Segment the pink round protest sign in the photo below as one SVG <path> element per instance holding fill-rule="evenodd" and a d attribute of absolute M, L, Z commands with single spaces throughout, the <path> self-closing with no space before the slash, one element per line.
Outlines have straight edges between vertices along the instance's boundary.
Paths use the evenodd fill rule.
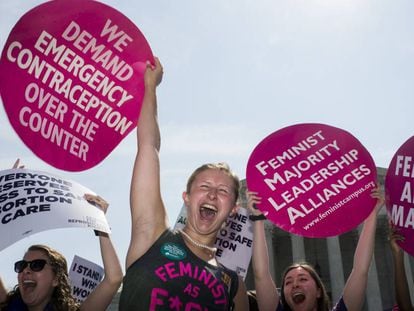
<path fill-rule="evenodd" d="M 149 45 L 139 29 L 126 17 L 115 9 L 96 1 L 83 0 L 60 1 L 56 0 L 39 5 L 25 14 L 16 24 L 10 34 L 2 53 L 0 64 L 0 93 L 9 121 L 21 139 L 37 156 L 56 168 L 71 171 L 80 171 L 88 169 L 98 164 L 136 127 L 144 93 L 144 84 L 143 77 L 147 60 L 153 62 L 153 56 Z"/>
<path fill-rule="evenodd" d="M 400 247 L 412 256 L 414 256 L 414 136 L 406 141 L 396 152 L 390 164 L 386 175 L 385 182 L 386 205 L 388 214 L 399 234 L 403 236 L 405 240 L 396 242 L 400 245 Z"/>
<path fill-rule="evenodd" d="M 349 133 L 341 129 L 322 124 L 299 124 L 284 128 L 273 133 L 260 142 L 253 151 L 248 161 L 246 176 L 247 186 L 249 190 L 257 192 L 262 199 L 259 207 L 263 212 L 267 212 L 267 218 L 283 230 L 306 237 L 324 237 L 335 236 L 353 229 L 363 221 L 374 208 L 376 200 L 371 197 L 371 190 L 376 186 L 376 167 L 371 156 L 358 140 Z"/>

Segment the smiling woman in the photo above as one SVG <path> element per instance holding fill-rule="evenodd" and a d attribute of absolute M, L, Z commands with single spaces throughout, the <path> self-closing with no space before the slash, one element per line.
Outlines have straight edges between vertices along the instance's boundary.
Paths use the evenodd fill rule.
<path fill-rule="evenodd" d="M 161 64 L 156 57 L 154 65 L 147 61 L 145 76 L 145 93 L 137 130 L 137 140 L 138 146 L 131 183 L 130 202 L 132 231 L 126 262 L 126 271 L 118 310 L 164 310 L 181 309 L 190 310 L 243 311 L 248 309 L 248 301 L 244 282 L 236 273 L 218 262 L 214 245 L 218 232 L 229 215 L 236 211 L 239 186 L 239 179 L 225 163 L 203 165 L 194 171 L 188 181 L 186 190 L 182 195 L 187 211 L 187 221 L 182 231 L 174 231 L 169 227 L 165 208 L 161 196 L 159 154 L 161 140 L 157 114 L 156 88 L 162 79 L 163 71 Z"/>
<path fill-rule="evenodd" d="M 109 236 L 104 233 L 97 232 L 100 242 L 102 258 L 104 265 L 105 278 L 99 284 L 82 303 L 78 303 L 72 295 L 72 291 L 69 278 L 67 262 L 65 258 L 61 253 L 50 247 L 45 245 L 33 245 L 28 248 L 22 259 L 15 262 L 14 269 L 17 274 L 18 284 L 8 294 L 0 279 L 0 310 L 44 310 L 48 311 L 61 310 L 69 311 L 84 310 L 88 311 L 105 310 L 111 302 L 122 281 L 122 270 L 116 253 Z M 85 194 L 85 199 L 90 203 L 98 206 L 106 211 L 108 203 L 98 196 L 95 195 Z"/>
<path fill-rule="evenodd" d="M 18 310 L 27 306 L 29 309 L 36 308 L 43 310 L 48 306 L 47 310 L 56 310 L 65 306 L 69 310 L 78 310 L 79 306 L 71 295 L 71 290 L 68 276 L 66 259 L 57 251 L 45 245 L 34 245 L 28 248 L 23 260 L 15 262 L 15 270 L 18 275 L 18 285 L 9 293 L 6 301 L 4 301 L 2 307 L 6 305 L 6 310 Z"/>
<path fill-rule="evenodd" d="M 284 280 L 281 289 L 281 301 L 284 306 L 291 306 L 303 304 L 306 298 L 314 303 L 313 307 L 317 310 L 329 310 L 329 299 L 324 285 L 316 271 L 313 267 L 306 263 L 298 263 L 290 266 L 286 269 L 282 279 Z M 296 284 L 301 284 L 300 287 Z"/>
<path fill-rule="evenodd" d="M 329 299 L 323 283 L 314 268 L 308 264 L 304 263 L 293 264 L 286 269 L 282 279 L 280 295 L 270 273 L 268 252 L 265 238 L 263 221 L 255 221 L 253 231 L 253 267 L 258 305 L 261 311 L 297 311 L 301 310 L 330 311 L 362 310 L 368 279 L 368 272 L 371 262 L 374 249 L 377 215 L 384 202 L 383 196 L 378 187 L 372 190 L 371 196 L 377 199 L 376 206 L 365 220 L 354 255 L 354 265 L 343 290 L 343 294 L 331 310 Z M 261 212 L 253 207 L 260 205 L 261 199 L 256 193 L 247 191 L 248 207 L 253 214 L 257 215 Z"/>

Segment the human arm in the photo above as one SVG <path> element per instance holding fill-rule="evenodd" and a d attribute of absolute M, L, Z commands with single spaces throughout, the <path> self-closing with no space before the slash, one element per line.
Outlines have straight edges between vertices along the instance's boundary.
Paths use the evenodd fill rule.
<path fill-rule="evenodd" d="M 2 303 L 6 301 L 8 292 L 1 277 L 0 278 L 0 303 Z"/>
<path fill-rule="evenodd" d="M 18 158 L 13 165 L 13 167 L 11 168 L 16 169 L 20 169 L 24 168 L 24 165 L 20 164 L 20 159 Z"/>
<path fill-rule="evenodd" d="M 406 275 L 405 271 L 404 258 L 404 253 L 397 243 L 397 241 L 405 239 L 400 235 L 398 234 L 397 230 L 390 221 L 389 226 L 390 233 L 389 235 L 390 247 L 392 252 L 394 269 L 394 281 L 396 301 L 400 311 L 413 311 L 414 309 L 411 302 L 408 284 Z"/>
<path fill-rule="evenodd" d="M 360 310 L 363 306 L 368 279 L 368 274 L 373 255 L 375 243 L 375 236 L 377 221 L 377 215 L 384 202 L 383 196 L 378 186 L 372 190 L 371 197 L 378 199 L 375 207 L 365 221 L 362 229 L 354 255 L 353 268 L 344 288 L 343 295 L 343 300 L 349 311 Z"/>
<path fill-rule="evenodd" d="M 105 311 L 110 304 L 114 296 L 122 283 L 123 274 L 120 262 L 110 238 L 107 233 L 96 231 L 99 238 L 100 247 L 104 270 L 104 278 L 98 285 L 89 295 L 81 305 L 81 311 L 90 310 L 92 311 L 99 310 Z M 102 210 L 107 211 L 108 203 L 100 197 L 92 195 L 86 194 L 85 199 L 89 202 L 94 202 L 91 204 L 98 205 Z"/>
<path fill-rule="evenodd" d="M 278 305 L 280 298 L 275 284 L 270 273 L 269 262 L 269 256 L 265 236 L 264 221 L 253 221 L 253 268 L 257 300 L 260 311 L 268 311 L 266 310 L 274 311 Z M 261 212 L 253 207 L 260 203 L 260 199 L 255 192 L 247 191 L 246 193 L 248 201 L 248 208 L 253 215 L 259 215 Z"/>
<path fill-rule="evenodd" d="M 249 309 L 249 303 L 247 294 L 247 290 L 244 282 L 242 278 L 240 277 L 239 276 L 238 283 L 239 281 L 238 290 L 234 299 L 235 308 L 233 309 L 236 311 L 248 311 Z"/>
<path fill-rule="evenodd" d="M 131 225 L 131 238 L 129 247 L 126 258 L 126 269 L 147 251 L 155 241 L 168 226 L 168 222 L 166 212 L 162 201 L 160 187 L 160 165 L 159 161 L 160 139 L 160 133 L 157 116 L 157 109 L 156 88 L 162 79 L 163 71 L 161 64 L 156 57 L 154 67 L 148 61 L 144 77 L 145 87 L 145 92 L 137 128 L 137 139 L 138 149 L 135 160 L 131 182 L 130 193 Z"/>

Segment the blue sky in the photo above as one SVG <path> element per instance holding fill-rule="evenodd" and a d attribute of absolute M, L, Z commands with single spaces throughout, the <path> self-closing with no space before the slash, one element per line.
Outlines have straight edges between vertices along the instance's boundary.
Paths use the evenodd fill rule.
<path fill-rule="evenodd" d="M 283 127 L 299 123 L 323 123 L 347 130 L 360 140 L 371 154 L 377 166 L 387 167 L 396 151 L 414 132 L 414 61 L 414 21 L 412 17 L 414 2 L 401 0 L 217 0 L 205 1 L 183 0 L 171 1 L 163 0 L 145 1 L 107 0 L 103 2 L 122 12 L 135 23 L 147 39 L 155 55 L 159 56 L 164 67 L 164 79 L 158 90 L 159 114 L 163 141 L 161 150 L 162 192 L 170 218 L 173 224 L 182 205 L 181 196 L 188 176 L 195 167 L 205 162 L 227 161 L 240 176 L 244 179 L 247 160 L 254 147 L 266 136 Z M 112 239 L 123 264 L 130 237 L 129 204 L 129 184 L 136 143 L 134 131 L 99 166 L 83 172 L 71 173 L 55 169 L 36 157 L 20 140 L 13 130 L 1 104 L 0 111 L 0 167 L 7 170 L 19 156 L 28 168 L 45 171 L 76 181 L 100 194 L 111 203 L 107 216 L 113 231 Z M 33 243 L 45 243 L 61 251 L 71 263 L 74 253 L 97 263 L 101 263 L 98 241 L 90 229 L 60 229 L 37 234 L 20 241 L 0 252 L 2 266 L 0 273 L 8 287 L 17 283 L 12 263 L 22 257 L 26 248 Z M 0 43 L 2 48 L 12 27 L 26 11 L 43 2 L 32 0 L 0 1 Z"/>

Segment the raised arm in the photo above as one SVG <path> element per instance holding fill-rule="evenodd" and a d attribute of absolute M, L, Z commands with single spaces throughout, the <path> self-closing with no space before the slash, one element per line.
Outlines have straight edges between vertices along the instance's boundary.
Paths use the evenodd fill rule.
<path fill-rule="evenodd" d="M 378 199 L 375 207 L 364 223 L 354 255 L 353 268 L 344 288 L 343 295 L 344 302 L 349 311 L 361 310 L 364 302 L 366 289 L 367 285 L 369 268 L 371 263 L 375 244 L 375 236 L 377 221 L 377 215 L 384 202 L 383 196 L 378 186 L 372 190 L 371 197 Z"/>
<path fill-rule="evenodd" d="M 20 159 L 18 158 L 15 162 L 13 166 L 13 169 L 19 169 L 24 168 L 24 164 L 23 166 L 20 162 Z"/>
<path fill-rule="evenodd" d="M 242 278 L 242 277 L 239 276 L 238 284 L 238 289 L 236 294 L 233 300 L 235 305 L 234 307 L 234 311 L 248 311 L 249 309 L 249 303 L 247 294 L 247 290 L 244 282 Z"/>
<path fill-rule="evenodd" d="M 404 253 L 397 243 L 398 240 L 403 240 L 403 236 L 399 235 L 396 229 L 390 221 L 389 228 L 390 232 L 389 236 L 390 246 L 392 252 L 394 268 L 394 281 L 396 301 L 400 311 L 414 311 L 411 301 L 407 279 L 405 271 L 404 258 Z"/>
<path fill-rule="evenodd" d="M 7 291 L 5 286 L 1 277 L 0 278 L 0 304 L 6 301 L 8 292 Z"/>
<path fill-rule="evenodd" d="M 264 311 L 275 311 L 280 299 L 277 289 L 270 272 L 268 250 L 265 237 L 264 222 L 263 220 L 253 221 L 253 266 L 256 294 L 259 310 Z M 260 199 L 255 192 L 246 191 L 248 202 L 248 207 L 252 215 L 258 215 L 262 213 L 253 207 L 260 203 Z"/>
<path fill-rule="evenodd" d="M 105 275 L 103 279 L 100 283 L 81 305 L 81 311 L 98 311 L 100 310 L 105 311 L 110 304 L 114 296 L 122 283 L 123 274 L 120 262 L 113 245 L 108 234 L 101 232 L 97 232 L 99 239 L 102 259 L 103 261 Z M 90 202 L 93 202 L 106 212 L 108 205 L 108 203 L 100 197 L 92 195 L 86 194 L 85 199 Z"/>
<path fill-rule="evenodd" d="M 162 201 L 160 187 L 160 165 L 159 161 L 160 139 L 160 134 L 157 116 L 157 109 L 156 88 L 162 79 L 163 71 L 161 64 L 157 58 L 155 58 L 155 64 L 151 65 L 148 61 L 144 77 L 145 85 L 145 93 L 138 122 L 137 131 L 138 149 L 133 170 L 130 193 L 131 223 L 131 240 L 126 259 L 126 269 L 147 251 L 155 241 L 167 227 L 168 223 L 165 209 Z"/>

